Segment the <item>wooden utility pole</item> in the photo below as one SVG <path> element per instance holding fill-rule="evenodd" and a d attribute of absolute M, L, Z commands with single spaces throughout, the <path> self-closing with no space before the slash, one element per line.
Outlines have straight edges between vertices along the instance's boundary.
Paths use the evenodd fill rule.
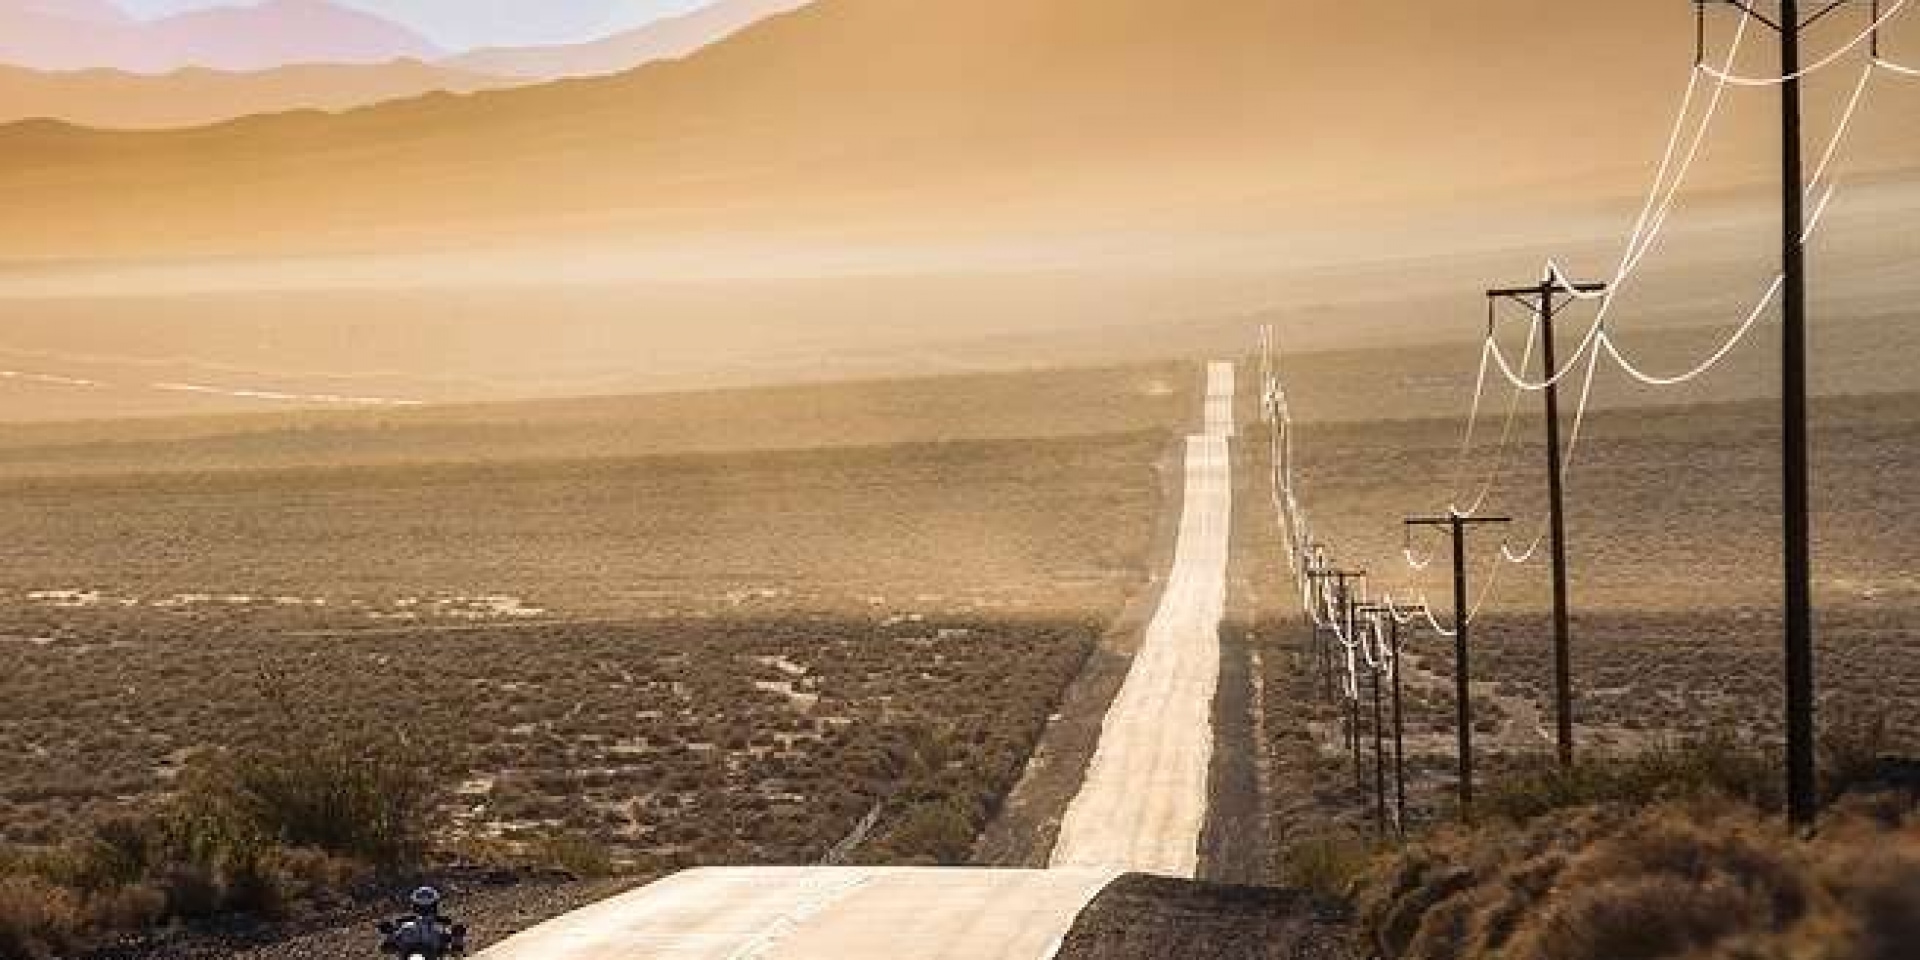
<path fill-rule="evenodd" d="M 1393 655 L 1391 663 L 1392 711 L 1394 734 L 1394 757 L 1396 796 L 1396 823 L 1400 832 L 1404 836 L 1406 829 L 1406 774 L 1404 752 L 1404 731 L 1402 697 L 1402 655 L 1400 624 L 1389 612 L 1390 647 Z"/>
<path fill-rule="evenodd" d="M 1604 293 L 1609 287 L 1604 283 L 1564 283 L 1549 271 L 1537 286 L 1488 289 L 1488 299 L 1513 299 L 1532 309 L 1538 319 L 1547 384 L 1544 391 L 1554 634 L 1555 700 L 1558 757 L 1563 767 L 1571 767 L 1574 757 L 1574 732 L 1571 670 L 1569 597 L 1565 527 L 1563 461 L 1554 319 L 1559 299 L 1579 293 Z"/>
<path fill-rule="evenodd" d="M 1324 611 L 1329 618 L 1339 618 L 1339 622 L 1344 624 L 1350 622 L 1350 614 L 1347 610 L 1349 584 L 1365 576 L 1364 571 L 1348 571 L 1322 567 L 1308 570 L 1308 577 L 1316 586 L 1325 580 L 1333 583 L 1339 609 Z M 1334 679 L 1334 663 L 1332 653 L 1332 643 L 1326 641 L 1322 632 L 1316 629 L 1316 637 L 1319 641 L 1319 648 L 1324 686 L 1324 695 L 1329 704 L 1335 700 Z M 1315 594 L 1316 600 L 1321 594 L 1317 588 Z"/>
<path fill-rule="evenodd" d="M 1374 779 L 1376 825 L 1383 836 L 1387 831 L 1385 721 L 1382 700 L 1381 672 L 1393 662 L 1393 652 L 1384 644 L 1379 652 L 1379 660 L 1369 671 L 1372 704 Z M 1392 619 L 1389 608 L 1381 605 L 1370 604 L 1361 607 L 1359 612 L 1365 618 L 1375 638 L 1384 640 L 1382 618 L 1397 627 L 1397 622 Z"/>
<path fill-rule="evenodd" d="M 1512 523 L 1509 517 L 1464 517 L 1454 512 L 1444 517 L 1418 517 L 1405 520 L 1408 526 L 1435 526 L 1448 528 L 1452 536 L 1453 570 L 1453 634 L 1455 649 L 1455 677 L 1458 766 L 1458 790 L 1460 813 L 1463 820 L 1471 820 L 1473 795 L 1472 722 L 1470 697 L 1469 650 L 1470 614 L 1468 604 L 1468 573 L 1466 559 L 1466 538 L 1468 529 L 1474 526 Z"/>
<path fill-rule="evenodd" d="M 1806 292 L 1804 226 L 1804 179 L 1802 161 L 1799 35 L 1801 27 L 1797 0 L 1781 0 L 1780 20 L 1782 89 L 1783 199 L 1782 236 L 1785 279 L 1783 309 L 1783 441 L 1786 718 L 1789 816 L 1794 823 L 1812 824 L 1817 804 L 1814 736 L 1815 681 L 1811 613 L 1810 482 L 1808 447 L 1806 367 Z"/>
<path fill-rule="evenodd" d="M 1347 711 L 1347 737 L 1351 755 L 1356 792 L 1364 791 L 1361 758 L 1361 745 L 1358 674 L 1360 660 L 1356 653 L 1359 640 L 1356 613 L 1356 605 L 1350 583 L 1343 578 L 1340 584 L 1342 620 L 1345 626 L 1345 639 L 1344 644 L 1350 686 L 1346 689 Z M 1364 578 L 1365 574 L 1362 570 L 1355 577 Z"/>
<path fill-rule="evenodd" d="M 1807 295 L 1805 201 L 1802 130 L 1801 32 L 1855 0 L 1824 0 L 1811 15 L 1803 18 L 1800 0 L 1778 0 L 1778 18 L 1769 18 L 1758 8 L 1762 0 L 1691 0 L 1696 4 L 1703 57 L 1706 7 L 1710 3 L 1729 3 L 1775 31 L 1780 38 L 1781 114 L 1781 250 L 1783 277 L 1782 380 L 1785 713 L 1787 802 L 1790 821 L 1809 826 L 1815 818 L 1818 804 L 1815 756 L 1815 673 L 1812 618 L 1810 490 L 1807 409 Z M 1870 4 L 1876 50 L 1879 1 Z"/>

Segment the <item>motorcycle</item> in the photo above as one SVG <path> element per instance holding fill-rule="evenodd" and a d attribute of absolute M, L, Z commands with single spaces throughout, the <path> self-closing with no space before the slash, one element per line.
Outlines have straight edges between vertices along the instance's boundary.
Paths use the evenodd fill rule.
<path fill-rule="evenodd" d="M 429 904 L 421 904 L 420 893 L 430 892 L 425 888 L 415 895 L 415 914 L 391 920 L 382 920 L 375 926 L 382 937 L 380 953 L 402 956 L 406 960 L 443 960 L 464 955 L 466 947 L 466 929 L 463 924 L 455 923 L 437 912 L 438 894 L 434 891 Z"/>

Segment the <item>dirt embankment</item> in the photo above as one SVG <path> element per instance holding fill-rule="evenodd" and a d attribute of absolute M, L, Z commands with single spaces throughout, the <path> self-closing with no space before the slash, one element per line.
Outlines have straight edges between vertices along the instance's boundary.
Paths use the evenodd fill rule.
<path fill-rule="evenodd" d="M 1109 887 L 1085 910 L 1057 954 L 1065 960 L 1351 960 L 1356 956 L 1347 948 L 1347 921 L 1342 909 L 1315 902 L 1299 892 L 1273 888 L 1199 883 L 1130 874 Z"/>

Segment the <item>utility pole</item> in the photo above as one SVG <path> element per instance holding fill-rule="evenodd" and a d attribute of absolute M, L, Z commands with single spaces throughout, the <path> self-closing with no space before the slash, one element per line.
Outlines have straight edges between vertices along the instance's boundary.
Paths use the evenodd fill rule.
<path fill-rule="evenodd" d="M 1492 289 L 1487 291 L 1488 299 L 1513 299 L 1533 309 L 1539 322 L 1544 368 L 1548 382 L 1544 392 L 1551 550 L 1557 743 L 1559 760 L 1563 768 L 1572 766 L 1574 749 L 1567 559 L 1565 524 L 1563 468 L 1554 318 L 1559 299 L 1578 293 L 1604 293 L 1609 287 L 1604 283 L 1574 283 L 1563 286 L 1550 270 L 1537 286 Z"/>
<path fill-rule="evenodd" d="M 1380 670 L 1391 662 L 1391 653 L 1384 645 L 1379 652 L 1379 663 L 1369 670 L 1371 684 L 1374 746 L 1373 750 L 1375 789 L 1375 816 L 1379 832 L 1384 836 L 1387 831 L 1385 737 Z M 1374 636 L 1380 639 L 1382 618 L 1396 626 L 1387 607 L 1369 604 L 1359 610 L 1367 619 Z"/>
<path fill-rule="evenodd" d="M 1816 814 L 1814 735 L 1814 661 L 1811 614 L 1810 488 L 1806 388 L 1806 291 L 1804 235 L 1804 178 L 1802 160 L 1799 35 L 1801 27 L 1797 0 L 1781 0 L 1780 24 L 1782 76 L 1787 78 L 1782 91 L 1783 187 L 1782 241 L 1785 278 L 1783 310 L 1783 424 L 1784 542 L 1787 771 L 1789 818 L 1796 824 L 1812 824 Z"/>
<path fill-rule="evenodd" d="M 1362 609 L 1375 616 L 1382 613 L 1386 615 L 1385 623 L 1388 633 L 1387 649 L 1391 652 L 1388 662 L 1389 682 L 1391 686 L 1391 714 L 1393 730 L 1393 760 L 1395 792 L 1395 812 L 1394 821 L 1397 831 L 1404 836 L 1407 819 L 1407 807 L 1401 662 L 1402 656 L 1402 642 L 1401 623 L 1394 615 L 1394 608 L 1387 606 L 1375 606 Z M 1378 715 L 1376 706 L 1376 724 Z"/>
<path fill-rule="evenodd" d="M 1473 795 L 1472 774 L 1472 724 L 1469 679 L 1469 642 L 1468 573 L 1466 559 L 1466 537 L 1468 529 L 1473 526 L 1511 523 L 1511 519 L 1504 517 L 1466 517 L 1450 512 L 1448 516 L 1410 518 L 1405 521 L 1408 526 L 1449 528 L 1452 535 L 1453 570 L 1453 631 L 1455 650 L 1456 719 L 1458 746 L 1459 806 L 1462 819 L 1470 821 Z"/>
<path fill-rule="evenodd" d="M 1390 647 L 1393 655 L 1391 662 L 1392 712 L 1394 731 L 1394 756 L 1396 795 L 1396 824 L 1403 837 L 1406 829 L 1406 776 L 1403 735 L 1404 735 L 1401 678 L 1401 646 L 1400 623 L 1389 612 Z"/>
<path fill-rule="evenodd" d="M 1815 684 L 1812 628 L 1810 486 L 1808 445 L 1806 352 L 1807 341 L 1805 235 L 1800 38 L 1803 30 L 1855 0 L 1823 0 L 1818 11 L 1803 19 L 1799 0 L 1778 0 L 1778 19 L 1770 19 L 1757 9 L 1758 0 L 1695 0 L 1703 38 L 1707 3 L 1730 3 L 1776 31 L 1780 38 L 1782 157 L 1781 163 L 1783 296 L 1782 369 L 1785 673 L 1786 780 L 1789 819 L 1796 825 L 1811 825 L 1817 813 L 1815 750 Z M 1878 25 L 1879 3 L 1869 7 Z"/>
<path fill-rule="evenodd" d="M 1357 630 L 1356 607 L 1351 587 L 1344 579 L 1340 586 L 1343 619 L 1346 629 L 1345 649 L 1349 686 L 1346 691 L 1348 712 L 1347 721 L 1347 737 L 1352 759 L 1356 793 L 1364 790 L 1362 774 L 1358 674 L 1360 658 L 1355 655 L 1359 638 Z M 1366 576 L 1362 571 L 1360 577 Z"/>
<path fill-rule="evenodd" d="M 1308 577 L 1316 586 L 1323 581 L 1332 581 L 1340 609 L 1325 611 L 1330 618 L 1339 618 L 1339 622 L 1348 625 L 1348 633 L 1351 634 L 1350 613 L 1348 609 L 1349 585 L 1367 575 L 1362 571 L 1338 570 L 1322 566 L 1308 571 Z M 1332 653 L 1332 644 L 1324 639 L 1324 634 L 1316 629 L 1316 637 L 1321 638 L 1320 651 L 1325 697 L 1329 703 L 1334 702 L 1334 663 Z M 1316 589 L 1315 596 L 1320 596 L 1320 591 Z M 1338 628 L 1333 626 L 1336 637 Z"/>
<path fill-rule="evenodd" d="M 1337 614 L 1340 618 L 1340 622 L 1346 626 L 1347 637 L 1352 637 L 1352 583 L 1366 576 L 1365 571 L 1349 570 L 1331 570 L 1329 576 L 1333 579 L 1340 608 Z M 1334 643 L 1328 643 L 1329 662 L 1328 678 L 1332 679 L 1337 664 L 1332 660 Z M 1334 642 L 1339 640 L 1336 632 Z M 1331 698 L 1331 687 L 1328 692 Z"/>
<path fill-rule="evenodd" d="M 1331 576 L 1331 571 L 1323 567 L 1318 566 L 1307 569 L 1306 576 L 1310 586 L 1308 622 L 1313 631 L 1314 655 L 1323 686 L 1323 697 L 1331 703 L 1332 697 L 1331 662 L 1324 634 L 1325 629 L 1320 622 L 1320 613 L 1314 612 L 1320 608 L 1324 593 L 1321 584 Z"/>

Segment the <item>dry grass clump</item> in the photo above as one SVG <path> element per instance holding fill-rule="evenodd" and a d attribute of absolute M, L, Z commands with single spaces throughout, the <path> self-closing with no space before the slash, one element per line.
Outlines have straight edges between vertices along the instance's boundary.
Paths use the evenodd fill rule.
<path fill-rule="evenodd" d="M 559 870 L 575 877 L 586 879 L 611 877 L 618 872 L 610 853 L 605 846 L 588 837 L 575 833 L 556 833 L 536 838 L 523 853 L 524 857 L 547 868 Z M 501 859 L 512 858 L 510 852 Z"/>
<path fill-rule="evenodd" d="M 410 870 L 418 865 L 435 824 L 439 792 L 419 750 L 401 742 L 372 737 L 352 743 L 328 739 L 282 741 L 246 751 L 204 754 L 182 775 L 179 792 L 146 814 L 105 819 L 62 845 L 0 856 L 0 958 L 67 956 L 76 947 L 112 934 L 141 932 L 159 924 L 234 915 L 276 919 L 305 906 L 334 902 L 359 888 L 375 873 Z"/>
<path fill-rule="evenodd" d="M 1779 810 L 1783 801 L 1779 776 L 1780 762 L 1772 753 L 1725 734 L 1712 734 L 1689 742 L 1660 744 L 1648 750 L 1625 757 L 1589 757 L 1565 769 L 1549 758 L 1531 758 L 1510 764 L 1506 772 L 1483 791 L 1476 805 L 1477 812 L 1522 823 L 1558 810 L 1596 804 L 1624 804 L 1642 806 L 1661 801 L 1717 796 L 1736 798 L 1765 811 Z"/>
<path fill-rule="evenodd" d="M 1353 828 L 1334 828 L 1321 832 L 1313 833 L 1290 842 L 1280 852 L 1280 878 L 1282 886 L 1309 892 L 1333 902 L 1351 895 L 1356 882 L 1364 876 L 1378 850 L 1377 843 Z"/>
<path fill-rule="evenodd" d="M 1502 775 L 1482 793 L 1477 812 L 1521 822 L 1558 810 L 1596 804 L 1648 805 L 1659 801 L 1711 797 L 1732 798 L 1769 813 L 1785 807 L 1781 773 L 1784 761 L 1777 746 L 1763 745 L 1719 731 L 1683 741 L 1661 743 L 1635 754 L 1590 756 L 1568 769 L 1545 757 L 1511 759 L 1502 766 Z M 1894 757 L 1887 710 L 1876 703 L 1850 709 L 1831 709 L 1823 719 L 1817 746 L 1823 799 L 1830 804 L 1853 792 L 1899 789 L 1898 775 L 1909 763 Z"/>
<path fill-rule="evenodd" d="M 38 877 L 20 876 L 0 878 L 0 958 L 33 958 L 59 955 L 72 947 L 80 922 L 80 908 L 74 893 Z"/>
<path fill-rule="evenodd" d="M 1814 839 L 1796 838 L 1776 817 L 1734 800 L 1704 799 L 1668 802 L 1637 810 L 1614 806 L 1562 809 L 1521 824 L 1502 822 L 1475 830 L 1445 829 L 1380 863 L 1362 884 L 1359 913 L 1381 956 L 1403 960 L 1500 956 L 1517 960 L 1590 960 L 1851 958 L 1886 960 L 1908 956 L 1920 933 L 1920 820 L 1904 800 L 1852 801 L 1829 816 Z"/>

